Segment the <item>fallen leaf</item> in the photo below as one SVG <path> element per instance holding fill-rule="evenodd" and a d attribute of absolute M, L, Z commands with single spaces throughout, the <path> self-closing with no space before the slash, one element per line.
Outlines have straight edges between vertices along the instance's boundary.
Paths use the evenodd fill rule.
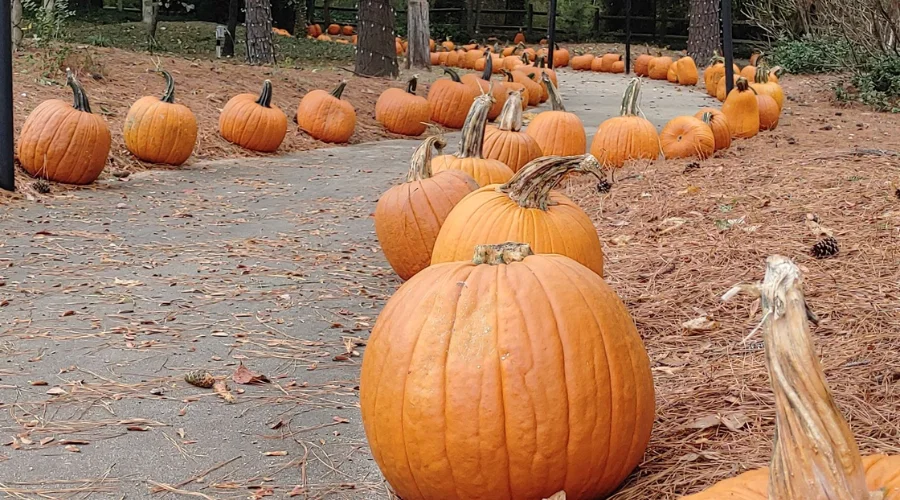
<path fill-rule="evenodd" d="M 333 420 L 334 422 L 341 423 L 348 423 L 351 421 L 348 419 L 343 417 L 335 416 L 334 415 Z"/>
<path fill-rule="evenodd" d="M 68 445 L 64 447 L 66 451 L 77 453 L 80 453 L 81 450 L 76 446 L 72 445 Z"/>
<path fill-rule="evenodd" d="M 265 375 L 254 373 L 241 363 L 240 363 L 232 376 L 232 380 L 236 383 L 245 385 L 261 383 L 269 383 L 270 381 Z"/>
<path fill-rule="evenodd" d="M 270 451 L 264 452 L 265 457 L 266 456 L 287 456 L 289 452 L 282 450 L 278 451 Z"/>
<path fill-rule="evenodd" d="M 620 235 L 615 237 L 610 240 L 611 243 L 617 246 L 622 246 L 627 244 L 632 238 L 632 236 L 628 235 Z"/>
<path fill-rule="evenodd" d="M 681 327 L 690 332 L 705 332 L 713 330 L 718 327 L 718 323 L 710 318 L 709 316 L 701 316 L 682 323 Z"/>
<path fill-rule="evenodd" d="M 30 385 L 35 386 L 45 386 L 49 384 L 45 381 L 41 380 L 36 380 L 38 381 L 32 381 L 31 380 Z"/>
<path fill-rule="evenodd" d="M 692 421 L 684 425 L 683 428 L 688 429 L 693 429 L 702 430 L 714 427 L 716 427 L 722 423 L 718 415 L 710 415 L 708 416 L 702 417 Z"/>
<path fill-rule="evenodd" d="M 63 395 L 68 393 L 63 389 L 59 387 L 54 387 L 45 392 L 47 393 L 45 394 L 54 395 Z"/>
<path fill-rule="evenodd" d="M 55 440 L 55 437 L 49 436 L 51 437 L 46 437 L 40 440 L 39 444 L 42 446 L 43 446 Z"/>
<path fill-rule="evenodd" d="M 129 426 L 125 428 L 129 431 L 143 432 L 151 430 L 149 429 L 151 428 L 144 426 Z"/>
<path fill-rule="evenodd" d="M 721 417 L 721 422 L 730 430 L 734 432 L 738 431 L 746 425 L 751 422 L 751 419 L 741 412 L 732 412 Z"/>
<path fill-rule="evenodd" d="M 235 403 L 236 401 L 227 384 L 224 380 L 216 380 L 213 386 L 214 391 L 225 401 L 228 403 Z"/>

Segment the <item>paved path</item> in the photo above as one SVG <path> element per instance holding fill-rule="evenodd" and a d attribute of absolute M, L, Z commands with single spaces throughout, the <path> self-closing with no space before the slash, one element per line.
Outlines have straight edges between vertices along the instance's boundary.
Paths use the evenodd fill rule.
<path fill-rule="evenodd" d="M 220 499 L 307 492 L 306 498 L 387 498 L 385 485 L 366 447 L 358 409 L 358 355 L 385 300 L 400 285 L 381 255 L 370 217 L 379 194 L 403 177 L 415 141 L 391 141 L 351 147 L 319 150 L 288 157 L 208 163 L 181 170 L 146 172 L 97 190 L 85 190 L 50 198 L 43 204 L 25 201 L 3 210 L 0 259 L 0 496 L 83 498 L 148 498 L 153 487 L 189 490 Z M 568 108 L 579 113 L 592 134 L 600 120 L 617 112 L 626 77 L 575 73 L 560 76 Z M 645 85 L 644 111 L 658 124 L 711 103 L 704 96 L 662 84 Z M 216 375 L 230 375 L 240 364 L 271 379 L 271 384 L 231 385 L 236 402 L 229 405 L 210 390 L 187 385 L 182 378 L 188 370 L 205 369 Z M 165 490 L 155 498 L 181 497 Z"/>

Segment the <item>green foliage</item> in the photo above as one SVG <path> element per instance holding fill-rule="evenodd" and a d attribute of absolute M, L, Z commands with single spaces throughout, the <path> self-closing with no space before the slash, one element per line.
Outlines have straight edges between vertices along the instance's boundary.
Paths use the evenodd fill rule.
<path fill-rule="evenodd" d="M 74 16 L 75 12 L 69 9 L 68 0 L 55 0 L 51 9 L 44 9 L 42 0 L 22 0 L 24 15 L 31 21 L 25 25 L 25 34 L 34 38 L 38 44 L 45 44 L 60 38 L 65 24 L 70 17 Z"/>
<path fill-rule="evenodd" d="M 88 44 L 99 47 L 106 47 L 110 46 L 109 41 L 102 33 L 97 33 L 88 37 L 87 42 Z"/>
<path fill-rule="evenodd" d="M 862 69 L 853 75 L 851 88 L 840 87 L 836 90 L 838 97 L 847 100 L 857 100 L 880 111 L 900 112 L 900 56 L 886 56 L 871 61 Z"/>
<path fill-rule="evenodd" d="M 778 42 L 775 46 L 769 58 L 769 63 L 773 65 L 780 65 L 790 72 L 798 74 L 807 73 L 820 73 L 847 70 L 851 67 L 853 60 L 850 46 L 846 41 L 835 39 L 806 37 L 798 40 L 786 40 Z"/>

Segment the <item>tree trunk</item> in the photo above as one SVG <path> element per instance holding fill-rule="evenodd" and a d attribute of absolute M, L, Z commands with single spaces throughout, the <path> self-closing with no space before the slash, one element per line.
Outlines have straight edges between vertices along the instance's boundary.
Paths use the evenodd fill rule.
<path fill-rule="evenodd" d="M 246 46 L 249 64 L 274 64 L 275 61 L 270 0 L 246 0 Z"/>
<path fill-rule="evenodd" d="M 394 15 L 390 0 L 360 0 L 358 15 L 359 22 L 358 31 L 358 43 L 355 72 L 362 75 L 386 77 L 396 77 L 400 74 L 396 55 L 394 27 Z"/>
<path fill-rule="evenodd" d="M 408 5 L 408 51 L 407 55 L 406 68 L 415 67 L 423 68 L 430 71 L 430 59 L 429 40 L 430 36 L 429 27 L 429 7 L 428 0 L 409 0 Z"/>
<path fill-rule="evenodd" d="M 12 44 L 12 50 L 16 51 L 22 42 L 24 35 L 21 27 L 23 18 L 23 8 L 21 0 L 12 0 L 11 7 L 11 22 Z"/>
<path fill-rule="evenodd" d="M 223 57 L 234 57 L 236 31 L 238 23 L 238 19 L 240 7 L 240 0 L 229 0 L 229 5 L 228 16 L 226 29 L 227 29 L 222 52 Z"/>
<path fill-rule="evenodd" d="M 689 36 L 687 46 L 689 55 L 695 59 L 700 65 L 706 65 L 714 51 L 718 51 L 721 44 L 720 35 L 719 0 L 691 0 L 689 16 Z"/>
<path fill-rule="evenodd" d="M 149 47 L 153 48 L 157 45 L 155 34 L 157 29 L 158 19 L 158 5 L 155 0 L 142 0 L 142 21 L 145 26 L 145 31 L 147 38 Z"/>

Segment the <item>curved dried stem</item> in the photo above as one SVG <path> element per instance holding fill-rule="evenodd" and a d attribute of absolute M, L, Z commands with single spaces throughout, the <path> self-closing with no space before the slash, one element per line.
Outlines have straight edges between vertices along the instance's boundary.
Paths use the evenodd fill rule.
<path fill-rule="evenodd" d="M 586 173 L 594 176 L 599 180 L 604 180 L 604 175 L 600 164 L 592 154 L 573 156 L 546 156 L 535 159 L 525 165 L 505 184 L 496 188 L 501 192 L 508 194 L 510 198 L 523 208 L 534 208 L 546 211 L 551 204 L 550 193 L 566 176 L 572 173 Z"/>
<path fill-rule="evenodd" d="M 440 153 L 447 144 L 441 135 L 434 135 L 426 138 L 413 154 L 411 158 L 409 170 L 406 178 L 406 182 L 411 182 L 426 179 L 432 177 L 432 170 L 431 166 L 433 154 L 432 148 L 437 149 Z"/>

